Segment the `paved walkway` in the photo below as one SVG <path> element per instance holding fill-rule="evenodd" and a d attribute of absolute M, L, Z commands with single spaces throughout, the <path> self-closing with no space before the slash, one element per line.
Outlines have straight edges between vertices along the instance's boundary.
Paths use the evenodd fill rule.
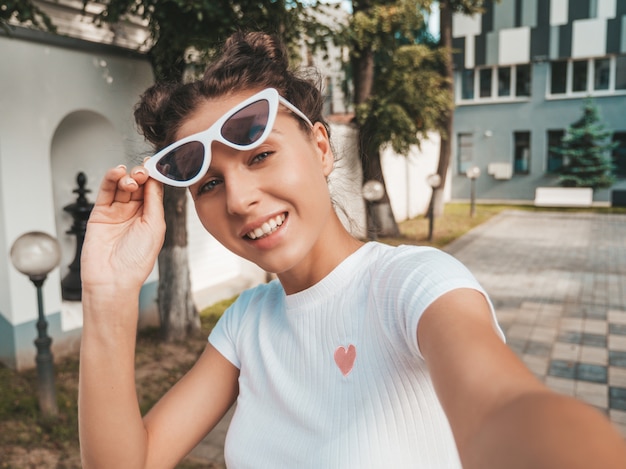
<path fill-rule="evenodd" d="M 446 250 L 463 262 L 474 274 L 488 292 L 496 308 L 498 319 L 507 337 L 507 343 L 539 378 L 556 391 L 574 396 L 602 410 L 626 436 L 626 215 L 614 215 L 556 212 L 527 212 L 511 210 L 502 213 L 449 245 Z M 192 453 L 195 457 L 221 465 L 223 461 L 222 448 L 228 419 L 225 419 Z"/>
<path fill-rule="evenodd" d="M 507 337 L 507 343 L 539 378 L 556 391 L 574 396 L 604 411 L 626 437 L 626 216 L 583 213 L 506 211 L 448 246 L 446 250 L 467 265 L 488 292 L 494 303 L 499 321 Z"/>

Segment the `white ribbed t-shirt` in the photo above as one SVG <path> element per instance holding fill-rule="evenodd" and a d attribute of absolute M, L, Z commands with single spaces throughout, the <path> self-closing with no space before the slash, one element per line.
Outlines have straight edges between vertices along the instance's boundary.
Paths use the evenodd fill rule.
<path fill-rule="evenodd" d="M 425 309 L 442 294 L 457 288 L 474 288 L 486 294 L 470 272 L 452 256 L 432 248 L 409 246 L 393 247 L 370 241 L 349 257 L 312 288 L 287 296 L 277 280 L 244 292 L 225 313 L 209 337 L 210 343 L 240 370 L 238 404 L 227 435 L 225 457 L 229 469 L 260 468 L 366 469 L 371 468 L 461 468 L 449 425 L 437 398 L 418 346 L 416 334 L 418 321 Z"/>

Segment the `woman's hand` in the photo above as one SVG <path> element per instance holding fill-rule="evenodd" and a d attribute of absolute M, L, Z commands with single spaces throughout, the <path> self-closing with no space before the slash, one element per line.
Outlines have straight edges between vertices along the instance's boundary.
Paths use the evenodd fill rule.
<path fill-rule="evenodd" d="M 128 175 L 124 165 L 108 170 L 101 184 L 97 198 L 89 220 L 81 257 L 81 272 L 83 289 L 105 288 L 104 294 L 115 292 L 118 288 L 139 290 L 152 270 L 164 239 L 165 227 L 162 199 L 163 193 L 161 184 L 149 178 L 146 170 L 141 166 L 133 168 Z"/>

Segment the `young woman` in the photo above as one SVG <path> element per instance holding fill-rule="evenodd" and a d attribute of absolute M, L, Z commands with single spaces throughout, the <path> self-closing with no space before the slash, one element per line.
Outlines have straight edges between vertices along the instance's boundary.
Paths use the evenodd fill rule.
<path fill-rule="evenodd" d="M 107 172 L 90 219 L 82 255 L 84 326 L 82 343 L 79 406 L 83 467 L 172 468 L 207 434 L 236 400 L 237 404 L 224 451 L 230 468 L 459 468 L 613 468 L 626 468 L 626 451 L 620 436 L 600 413 L 574 400 L 551 392 L 536 380 L 505 344 L 487 295 L 471 274 L 451 256 L 427 247 L 393 247 L 354 238 L 344 227 L 335 213 L 326 182 L 335 162 L 322 113 L 322 96 L 313 83 L 289 70 L 286 52 L 277 39 L 260 33 L 236 34 L 226 42 L 222 57 L 208 68 L 202 81 L 178 86 L 155 86 L 144 95 L 135 115 L 146 137 L 162 151 L 128 173 L 123 165 Z M 244 292 L 218 323 L 197 363 L 142 419 L 134 382 L 134 357 L 139 291 L 153 266 L 164 238 L 162 183 L 188 187 L 204 227 L 228 249 L 277 275 L 277 280 Z"/>

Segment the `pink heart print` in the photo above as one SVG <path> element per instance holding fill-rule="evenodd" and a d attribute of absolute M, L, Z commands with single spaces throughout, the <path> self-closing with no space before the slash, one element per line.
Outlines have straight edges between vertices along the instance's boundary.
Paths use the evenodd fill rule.
<path fill-rule="evenodd" d="M 350 344 L 347 349 L 343 346 L 339 346 L 336 350 L 334 354 L 334 359 L 338 367 L 344 376 L 346 376 L 352 371 L 353 367 L 356 357 L 356 349 L 354 345 Z"/>

